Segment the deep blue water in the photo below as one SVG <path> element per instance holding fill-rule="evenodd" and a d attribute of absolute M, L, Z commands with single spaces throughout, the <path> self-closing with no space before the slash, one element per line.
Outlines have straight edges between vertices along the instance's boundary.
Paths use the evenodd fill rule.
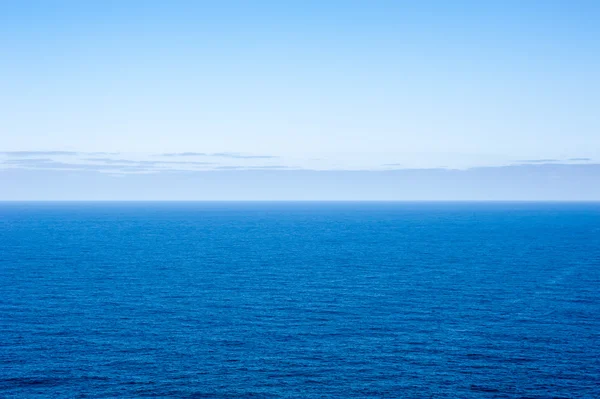
<path fill-rule="evenodd" d="M 498 398 L 600 398 L 600 204 L 510 203 L 0 203 L 0 398 L 101 398 L 122 397 L 211 398 Z"/>

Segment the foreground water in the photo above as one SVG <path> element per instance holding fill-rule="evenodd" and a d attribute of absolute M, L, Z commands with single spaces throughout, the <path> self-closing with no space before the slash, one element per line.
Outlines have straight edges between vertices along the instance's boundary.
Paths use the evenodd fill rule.
<path fill-rule="evenodd" d="M 66 398 L 151 397 L 196 398 L 419 398 L 428 397 L 487 398 L 600 397 L 600 204 L 486 203 L 0 203 L 0 398 Z"/>

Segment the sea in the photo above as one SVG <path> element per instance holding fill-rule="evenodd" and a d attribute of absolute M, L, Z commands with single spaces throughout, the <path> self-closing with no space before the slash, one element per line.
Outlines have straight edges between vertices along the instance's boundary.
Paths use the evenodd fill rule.
<path fill-rule="evenodd" d="M 504 202 L 0 202 L 0 398 L 600 398 L 600 203 Z"/>

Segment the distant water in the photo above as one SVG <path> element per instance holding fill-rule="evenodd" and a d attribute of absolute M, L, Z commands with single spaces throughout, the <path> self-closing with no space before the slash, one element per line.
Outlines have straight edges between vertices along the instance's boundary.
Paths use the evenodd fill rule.
<path fill-rule="evenodd" d="M 180 398 L 600 398 L 600 204 L 508 203 L 0 203 L 0 398 L 100 398 L 153 397 Z"/>

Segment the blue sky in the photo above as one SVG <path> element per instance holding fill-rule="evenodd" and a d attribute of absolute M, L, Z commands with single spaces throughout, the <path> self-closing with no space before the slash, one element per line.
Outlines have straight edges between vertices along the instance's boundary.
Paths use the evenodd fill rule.
<path fill-rule="evenodd" d="M 593 1 L 237 1 L 23 1 L 0 3 L 0 109 L 0 179 L 15 185 L 31 185 L 31 175 L 24 182 L 12 178 L 19 171 L 59 174 L 94 170 L 100 177 L 167 171 L 225 171 L 243 173 L 245 169 L 270 169 L 292 176 L 291 170 L 346 171 L 384 171 L 392 169 L 457 169 L 523 167 L 523 174 L 534 165 L 563 164 L 591 170 L 600 159 L 600 15 L 600 3 Z"/>

